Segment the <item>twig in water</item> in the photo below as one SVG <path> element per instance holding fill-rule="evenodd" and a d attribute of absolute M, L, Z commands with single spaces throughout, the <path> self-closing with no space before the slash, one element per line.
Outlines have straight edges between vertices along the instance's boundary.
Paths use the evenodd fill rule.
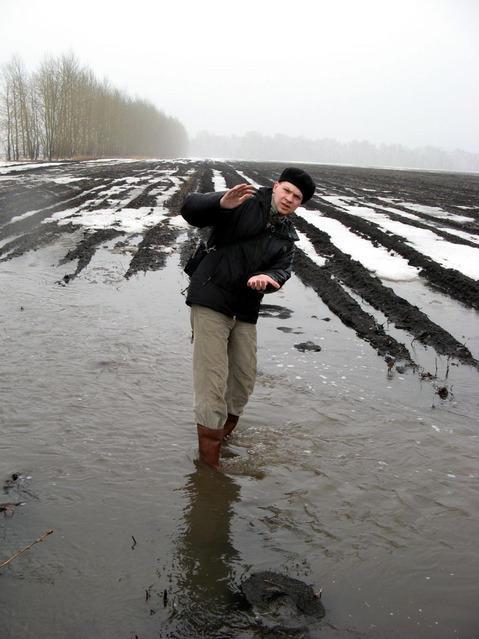
<path fill-rule="evenodd" d="M 26 547 L 21 550 L 11 557 L 11 558 L 0 564 L 0 568 L 6 565 L 29 549 L 34 545 L 42 541 L 43 541 L 44 538 L 53 533 L 53 530 L 50 530 L 45 533 L 39 538 Z"/>
<path fill-rule="evenodd" d="M 276 583 L 269 579 L 263 579 L 264 582 L 272 585 L 276 587 L 284 590 L 284 587 L 279 584 Z"/>

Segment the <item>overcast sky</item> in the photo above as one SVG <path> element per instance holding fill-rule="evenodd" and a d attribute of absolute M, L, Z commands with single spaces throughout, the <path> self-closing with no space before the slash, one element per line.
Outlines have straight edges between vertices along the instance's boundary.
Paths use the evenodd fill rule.
<path fill-rule="evenodd" d="M 22 58 L 28 71 L 35 71 L 46 55 L 58 56 L 70 52 L 100 80 L 107 77 L 112 85 L 134 97 L 147 99 L 168 115 L 179 118 L 192 138 L 199 131 L 241 135 L 248 131 L 314 138 L 332 137 L 340 141 L 367 140 L 375 144 L 398 143 L 412 148 L 425 145 L 479 152 L 479 0 L 310 0 L 306 1 L 261 0 L 233 2 L 226 0 L 76 0 L 0 0 L 0 65 L 10 61 L 14 52 Z"/>

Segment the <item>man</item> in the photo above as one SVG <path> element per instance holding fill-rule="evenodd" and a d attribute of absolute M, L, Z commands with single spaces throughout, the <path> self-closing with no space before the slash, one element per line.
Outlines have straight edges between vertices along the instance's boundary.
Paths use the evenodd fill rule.
<path fill-rule="evenodd" d="M 302 168 L 286 168 L 272 188 L 262 187 L 256 190 L 251 184 L 240 184 L 223 193 L 190 194 L 182 204 L 181 214 L 188 223 L 201 228 L 212 227 L 212 232 L 208 241 L 208 250 L 192 275 L 186 301 L 191 308 L 191 324 L 194 338 L 193 373 L 195 398 L 194 410 L 197 426 L 200 456 L 214 468 L 221 470 L 219 459 L 222 439 L 228 440 L 240 417 L 253 390 L 256 377 L 256 325 L 263 295 L 280 289 L 290 277 L 295 243 L 299 238 L 288 216 L 313 196 L 315 188 L 312 178 Z"/>

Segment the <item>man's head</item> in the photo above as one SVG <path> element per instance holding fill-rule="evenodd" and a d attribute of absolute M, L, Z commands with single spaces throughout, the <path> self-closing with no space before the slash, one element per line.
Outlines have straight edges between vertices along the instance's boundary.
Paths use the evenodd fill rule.
<path fill-rule="evenodd" d="M 301 169 L 293 167 L 289 167 L 283 171 L 279 179 L 275 184 L 273 188 L 273 201 L 280 215 L 288 215 L 296 210 L 300 204 L 303 204 L 311 198 L 315 190 L 315 185 L 310 175 Z"/>

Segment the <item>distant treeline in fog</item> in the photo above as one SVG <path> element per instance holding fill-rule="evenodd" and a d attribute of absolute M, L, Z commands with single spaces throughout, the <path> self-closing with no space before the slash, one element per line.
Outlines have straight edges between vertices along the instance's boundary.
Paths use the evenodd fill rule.
<path fill-rule="evenodd" d="M 108 81 L 99 82 L 91 70 L 82 68 L 74 56 L 70 54 L 55 58 L 45 58 L 35 73 L 26 73 L 22 60 L 16 55 L 1 69 L 0 82 L 0 141 L 3 145 L 6 160 L 32 159 L 49 159 L 83 157 L 179 157 L 187 155 L 188 138 L 185 128 L 177 119 L 165 115 L 154 106 L 143 100 L 133 99 L 109 85 Z"/>
<path fill-rule="evenodd" d="M 240 159 L 267 161 L 310 162 L 328 164 L 348 164 L 358 166 L 372 166 L 426 169 L 468 172 L 479 172 L 479 155 L 460 150 L 450 152 L 430 146 L 412 149 L 396 144 L 382 144 L 378 146 L 366 141 L 341 142 L 327 138 L 314 140 L 301 137 L 291 137 L 279 134 L 272 136 L 267 136 L 257 132 L 249 132 L 242 136 L 220 136 L 204 131 L 190 141 L 189 150 L 192 157 Z"/>

